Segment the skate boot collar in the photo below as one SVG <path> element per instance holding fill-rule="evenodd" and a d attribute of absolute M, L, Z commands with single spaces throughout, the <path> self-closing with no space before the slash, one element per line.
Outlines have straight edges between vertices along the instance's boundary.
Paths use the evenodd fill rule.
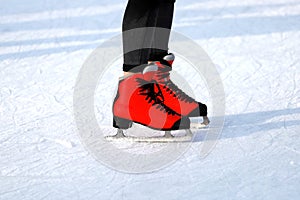
<path fill-rule="evenodd" d="M 154 63 L 149 63 L 151 64 L 143 64 L 136 67 L 135 67 L 133 71 L 128 71 L 132 73 L 130 73 L 126 75 L 119 77 L 119 81 L 126 79 L 130 77 L 139 74 L 141 74 L 146 78 L 144 79 L 150 81 L 152 78 L 155 72 L 157 72 L 158 68 Z"/>
<path fill-rule="evenodd" d="M 137 74 L 142 74 L 140 73 L 131 73 L 133 74 L 129 74 L 119 77 L 119 81 L 121 81 L 128 78 Z"/>
<path fill-rule="evenodd" d="M 144 69 L 142 73 L 143 75 L 144 80 L 149 81 L 153 80 L 154 75 L 156 74 L 158 70 L 158 66 L 154 63 L 151 63 L 147 65 Z"/>

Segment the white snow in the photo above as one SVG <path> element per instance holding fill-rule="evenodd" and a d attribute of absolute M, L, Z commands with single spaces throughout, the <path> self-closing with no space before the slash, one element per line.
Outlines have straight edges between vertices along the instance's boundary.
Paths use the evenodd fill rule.
<path fill-rule="evenodd" d="M 131 174 L 118 172 L 101 164 L 84 146 L 77 132 L 73 111 L 73 90 L 80 69 L 87 57 L 103 42 L 120 33 L 123 11 L 127 1 L 107 0 L 49 0 L 32 1 L 11 0 L 1 2 L 0 19 L 0 199 L 154 199 L 239 199 L 296 199 L 300 198 L 300 49 L 300 1 L 296 0 L 227 0 L 177 0 L 174 19 L 174 29 L 196 41 L 206 52 L 216 65 L 224 86 L 226 97 L 226 109 L 225 124 L 221 136 L 212 152 L 203 159 L 200 155 L 200 148 L 204 141 L 204 135 L 200 132 L 188 150 L 175 162 L 158 171 L 144 174 Z M 96 99 L 103 94 L 107 102 L 96 102 L 96 119 L 108 125 L 111 121 L 111 106 L 118 78 L 121 74 L 121 57 L 112 64 L 116 67 L 105 73 L 110 80 L 102 80 L 97 89 Z M 208 91 L 204 88 L 195 94 L 198 99 L 205 102 L 211 107 Z M 175 69 L 185 65 L 185 61 L 179 58 L 174 63 Z M 147 153 L 147 146 L 133 145 L 134 151 L 141 147 Z"/>

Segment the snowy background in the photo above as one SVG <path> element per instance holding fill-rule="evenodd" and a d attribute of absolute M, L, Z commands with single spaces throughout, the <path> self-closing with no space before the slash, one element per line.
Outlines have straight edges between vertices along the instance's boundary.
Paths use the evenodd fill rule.
<path fill-rule="evenodd" d="M 215 149 L 206 158 L 201 159 L 197 153 L 197 143 L 177 161 L 168 167 L 156 172 L 136 175 L 117 172 L 100 164 L 83 146 L 79 138 L 73 116 L 73 90 L 77 75 L 86 58 L 104 41 L 120 33 L 122 17 L 127 1 L 107 0 L 1 0 L 0 17 L 0 142 L 0 199 L 168 199 L 292 199 L 299 199 L 300 195 L 300 12 L 300 0 L 227 0 L 177 0 L 174 21 L 174 29 L 196 41 L 205 50 L 216 65 L 222 79 L 226 96 L 226 112 L 224 129 Z M 114 77 L 116 82 L 121 71 Z"/>

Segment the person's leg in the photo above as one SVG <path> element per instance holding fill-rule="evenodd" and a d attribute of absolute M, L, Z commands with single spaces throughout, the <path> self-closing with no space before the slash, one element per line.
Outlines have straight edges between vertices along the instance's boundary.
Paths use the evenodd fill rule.
<path fill-rule="evenodd" d="M 150 47 L 153 40 L 153 36 L 154 32 L 149 31 L 153 29 L 143 28 L 146 27 L 154 27 L 156 23 L 157 11 L 157 1 L 153 0 L 129 0 L 126 8 L 123 20 L 122 30 L 123 34 L 123 46 L 124 58 L 123 71 L 126 72 L 130 71 L 135 73 L 135 67 L 147 63 L 149 59 L 150 55 L 150 48 L 143 48 L 146 47 Z"/>
<path fill-rule="evenodd" d="M 173 14 L 174 10 L 174 4 L 175 0 L 129 0 L 124 14 L 122 30 L 123 32 L 123 43 L 124 59 L 123 70 L 124 72 L 131 71 L 135 72 L 134 67 L 145 64 L 150 60 L 157 60 L 168 53 L 168 45 L 171 27 L 172 27 Z M 138 67 L 135 71 L 139 71 Z"/>
<path fill-rule="evenodd" d="M 168 54 L 168 48 L 170 33 L 172 26 L 173 17 L 174 11 L 174 6 L 175 0 L 160 0 L 158 4 L 158 6 L 155 24 L 154 26 L 157 27 L 154 34 L 153 44 L 153 48 L 151 50 L 150 60 L 154 61 L 157 60 L 161 60 L 164 56 Z"/>

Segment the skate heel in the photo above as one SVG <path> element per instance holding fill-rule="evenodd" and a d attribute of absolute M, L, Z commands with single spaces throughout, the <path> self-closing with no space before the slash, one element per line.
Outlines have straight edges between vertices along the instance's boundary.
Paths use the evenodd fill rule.
<path fill-rule="evenodd" d="M 121 129 L 127 129 L 132 127 L 132 121 L 122 118 L 114 116 L 113 119 L 113 127 Z"/>

